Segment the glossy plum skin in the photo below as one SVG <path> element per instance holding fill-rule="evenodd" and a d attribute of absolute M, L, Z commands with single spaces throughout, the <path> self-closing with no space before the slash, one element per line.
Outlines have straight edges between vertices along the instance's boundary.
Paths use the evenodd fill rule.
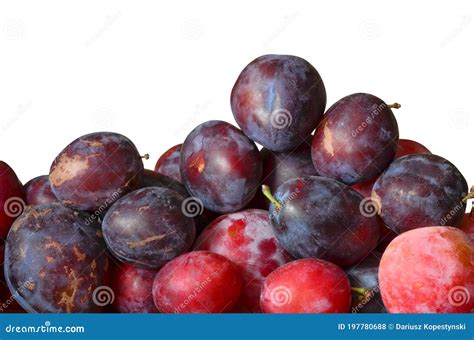
<path fill-rule="evenodd" d="M 98 225 L 86 225 L 85 221 L 90 219 L 90 215 L 74 211 L 57 203 L 37 206 L 27 206 L 24 213 L 15 221 L 7 237 L 5 252 L 5 277 L 10 290 L 18 293 L 17 302 L 28 312 L 51 313 L 99 312 L 103 308 L 94 302 L 94 291 L 101 286 L 110 285 L 110 267 L 108 258 Z"/>
<path fill-rule="evenodd" d="M 465 214 L 463 218 L 459 224 L 458 227 L 464 232 L 474 241 L 474 217 L 473 215 L 469 213 L 470 214 Z"/>
<path fill-rule="evenodd" d="M 196 242 L 195 249 L 213 252 L 224 256 L 241 268 L 243 282 L 241 298 L 232 312 L 260 312 L 259 304 L 261 288 L 265 277 L 280 266 L 289 261 L 289 257 L 276 239 L 267 211 L 254 209 L 250 209 L 222 216 L 215 220 L 205 229 Z"/>
<path fill-rule="evenodd" d="M 158 160 L 155 166 L 155 171 L 163 174 L 170 177 L 179 182 L 181 182 L 180 165 L 181 151 L 182 143 L 174 146 L 165 152 Z"/>
<path fill-rule="evenodd" d="M 240 295 L 242 283 L 240 270 L 229 260 L 221 255 L 205 251 L 194 251 L 180 256 L 166 264 L 158 273 L 153 284 L 153 296 L 155 304 L 159 311 L 163 313 L 220 313 L 232 310 Z"/>
<path fill-rule="evenodd" d="M 407 155 L 414 154 L 431 154 L 431 153 L 426 147 L 419 143 L 415 141 L 406 139 L 400 139 L 399 142 L 398 148 L 395 157 L 395 159 L 397 159 Z"/>
<path fill-rule="evenodd" d="M 238 129 L 230 124 L 222 121 L 208 121 L 195 128 L 187 137 L 181 149 L 181 174 L 183 182 L 191 195 L 200 199 L 206 208 L 217 213 L 227 213 L 239 210 L 246 206 L 253 198 L 261 180 L 262 172 L 262 162 L 256 145 Z"/>
<path fill-rule="evenodd" d="M 458 229 L 451 227 L 424 227 L 426 228 L 414 229 L 402 234 L 392 241 L 382 256 L 379 272 L 379 278 L 381 293 L 384 303 L 390 313 L 474 313 L 474 245 L 467 235 Z"/>
<path fill-rule="evenodd" d="M 157 270 L 145 269 L 125 264 L 121 264 L 115 271 L 114 277 L 113 288 L 115 295 L 114 306 L 114 310 L 121 313 L 158 313 L 153 301 L 152 288 L 154 279 L 158 271 Z"/>
<path fill-rule="evenodd" d="M 281 210 L 272 203 L 269 211 L 277 238 L 282 246 L 292 255 L 296 258 L 320 258 L 334 263 L 342 267 L 347 267 L 358 262 L 374 249 L 379 238 L 380 220 L 375 216 L 363 215 L 360 207 L 363 203 L 360 194 L 342 183 L 324 177 L 313 176 L 302 178 L 292 179 L 285 182 L 279 187 L 274 196 L 281 205 Z"/>
<path fill-rule="evenodd" d="M 53 192 L 62 203 L 77 210 L 88 211 L 94 211 L 105 205 L 110 205 L 106 203 L 113 198 L 114 200 L 130 191 L 140 183 L 143 172 L 143 164 L 141 157 L 133 143 L 126 137 L 117 133 L 105 132 L 97 132 L 80 137 L 68 145 L 56 158 L 51 166 L 49 178 Z"/>
<path fill-rule="evenodd" d="M 466 180 L 454 165 L 442 157 L 430 154 L 416 154 L 406 156 L 394 161 L 390 166 L 379 178 L 374 185 L 372 193 L 372 199 L 379 207 L 379 212 L 385 224 L 398 234 L 411 229 L 436 225 L 454 226 L 462 219 L 465 209 L 465 205 L 462 201 L 468 191 Z"/>
<path fill-rule="evenodd" d="M 312 158 L 315 169 L 322 176 L 338 180 L 349 185 L 374 180 L 391 163 L 394 158 L 398 145 L 399 134 L 397 122 L 390 107 L 380 99 L 372 95 L 363 93 L 356 93 L 343 98 L 330 107 L 315 132 L 312 147 Z"/>
<path fill-rule="evenodd" d="M 347 269 L 346 271 L 352 287 L 362 288 L 366 290 L 366 294 L 361 294 L 352 290 L 352 313 L 387 313 L 386 309 L 382 301 L 378 281 L 378 273 L 380 261 L 382 253 L 374 252 L 360 263 L 357 264 Z"/>
<path fill-rule="evenodd" d="M 104 238 L 109 249 L 115 257 L 126 263 L 145 268 L 159 268 L 172 259 L 188 250 L 194 241 L 195 235 L 195 225 L 192 217 L 186 216 L 183 207 L 184 197 L 173 190 L 157 187 L 148 187 L 134 191 L 119 199 L 107 212 L 102 224 Z"/>
<path fill-rule="evenodd" d="M 311 157 L 311 149 L 310 145 L 304 143 L 294 150 L 289 152 L 273 152 L 265 148 L 260 151 L 260 153 L 263 163 L 263 170 L 262 183 L 269 186 L 271 189 L 275 190 L 285 181 L 293 178 L 318 175 L 313 165 Z M 265 204 L 266 210 L 269 206 L 268 200 L 262 200 Z M 258 195 L 261 195 L 260 190 Z"/>
<path fill-rule="evenodd" d="M 49 181 L 49 176 L 43 175 L 32 179 L 24 185 L 25 196 L 25 200 L 27 205 L 38 205 L 58 202 L 58 200 L 52 191 Z"/>
<path fill-rule="evenodd" d="M 266 313 L 346 313 L 350 310 L 351 302 L 351 289 L 349 281 L 344 271 L 332 263 L 321 260 L 313 259 L 301 259 L 282 266 L 270 274 L 266 279 L 263 286 L 261 296 L 261 308 Z"/>
<path fill-rule="evenodd" d="M 304 59 L 295 56 L 285 55 L 265 55 L 256 59 L 246 66 L 239 76 L 232 90 L 231 97 L 231 108 L 238 125 L 248 137 L 272 151 L 289 151 L 301 144 L 313 131 L 322 118 L 326 104 L 326 91 L 322 79 L 314 67 Z"/>
<path fill-rule="evenodd" d="M 13 170 L 9 165 L 2 161 L 0 161 L 0 238 L 5 238 L 9 229 L 14 221 L 22 212 L 25 205 L 23 187 L 21 183 Z"/>
<path fill-rule="evenodd" d="M 170 177 L 158 172 L 149 169 L 145 169 L 143 175 L 141 183 L 139 187 L 141 188 L 150 187 L 161 187 L 176 191 L 177 192 L 185 197 L 190 196 L 185 186 L 181 183 L 177 181 Z"/>

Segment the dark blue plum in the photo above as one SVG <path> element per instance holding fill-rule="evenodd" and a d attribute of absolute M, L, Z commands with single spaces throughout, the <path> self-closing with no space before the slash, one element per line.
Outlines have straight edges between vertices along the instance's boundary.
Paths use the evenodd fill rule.
<path fill-rule="evenodd" d="M 463 199 L 468 192 L 468 187 L 465 179 L 458 169 L 451 163 L 440 156 L 429 154 L 415 154 L 405 156 L 394 161 L 386 171 L 375 182 L 372 193 L 372 201 L 378 205 L 379 213 L 386 225 L 398 234 L 416 228 L 432 226 L 455 226 L 462 220 L 465 210 Z"/>
<path fill-rule="evenodd" d="M 265 55 L 256 59 L 246 66 L 239 76 L 232 90 L 231 97 L 231 105 L 234 116 L 239 126 L 248 137 L 272 151 L 290 151 L 299 145 L 310 135 L 322 118 L 326 104 L 326 91 L 322 80 L 316 69 L 305 60 L 299 57 L 287 55 Z"/>
<path fill-rule="evenodd" d="M 191 195 L 199 199 L 207 209 L 220 213 L 227 213 L 237 211 L 246 206 L 253 198 L 261 180 L 262 172 L 262 162 L 256 145 L 238 129 L 230 124 L 222 121 L 208 121 L 195 128 L 187 137 L 181 149 L 181 175 L 183 182 Z"/>
<path fill-rule="evenodd" d="M 270 214 L 276 235 L 281 245 L 292 255 L 296 258 L 319 258 L 336 264 L 342 267 L 353 265 L 362 259 L 376 247 L 379 238 L 380 222 L 377 216 L 366 214 L 362 208 L 363 202 L 362 196 L 351 188 L 335 180 L 317 176 L 291 179 L 285 182 L 277 189 L 274 198 L 278 203 L 273 202 L 270 207 Z"/>
<path fill-rule="evenodd" d="M 399 134 L 397 122 L 390 108 L 399 108 L 398 104 L 388 105 L 380 99 L 372 95 L 363 93 L 356 93 L 343 98 L 329 108 L 315 133 L 312 146 L 312 159 L 317 172 L 322 176 L 328 177 L 342 182 L 349 185 L 374 180 L 393 160 L 398 147 Z"/>
<path fill-rule="evenodd" d="M 192 216 L 187 215 L 184 196 L 172 190 L 158 187 L 147 187 L 132 192 L 121 198 L 108 210 L 102 224 L 102 229 L 105 241 L 112 254 L 121 261 L 133 265 L 145 268 L 159 268 L 172 259 L 188 250 L 194 241 L 195 235 L 195 226 Z"/>

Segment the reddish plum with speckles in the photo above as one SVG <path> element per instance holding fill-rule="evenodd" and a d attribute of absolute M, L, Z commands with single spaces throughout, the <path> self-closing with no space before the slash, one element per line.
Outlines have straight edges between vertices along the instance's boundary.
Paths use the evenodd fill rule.
<path fill-rule="evenodd" d="M 416 154 L 431 154 L 431 153 L 426 147 L 419 143 L 415 141 L 406 139 L 400 139 L 399 142 L 397 152 L 396 151 L 395 159 L 397 159 L 407 155 Z"/>
<path fill-rule="evenodd" d="M 116 268 L 114 278 L 113 289 L 115 294 L 114 307 L 115 310 L 122 313 L 154 313 L 158 312 L 154 304 L 152 292 L 153 281 L 158 271 L 157 270 L 145 269 L 125 264 L 123 264 Z"/>
<path fill-rule="evenodd" d="M 465 206 L 463 199 L 468 191 L 467 183 L 463 176 L 454 165 L 442 157 L 430 154 L 416 154 L 405 156 L 394 161 L 386 171 L 379 177 L 374 185 L 372 193 L 372 201 L 377 204 L 381 216 L 385 224 L 398 234 L 411 229 L 436 225 L 453 226 L 460 222 L 464 214 Z"/>
<path fill-rule="evenodd" d="M 277 243 L 267 211 L 254 209 L 250 209 L 222 216 L 215 220 L 205 229 L 196 242 L 195 249 L 209 251 L 223 255 L 240 267 L 243 277 L 242 293 L 234 312 L 260 312 L 259 302 L 261 289 L 263 281 L 268 274 L 289 260 L 288 256 L 282 247 Z"/>
<path fill-rule="evenodd" d="M 165 313 L 220 313 L 232 310 L 240 295 L 242 283 L 240 269 L 224 256 L 206 251 L 194 251 L 180 256 L 166 264 L 158 273 L 153 284 L 153 296 L 155 304 L 159 311 Z"/>
<path fill-rule="evenodd" d="M 334 264 L 322 260 L 312 259 L 301 259 L 284 265 L 273 272 L 267 277 L 262 288 L 261 299 L 261 308 L 266 313 L 345 313 L 349 312 L 351 305 L 351 289 L 349 281 L 344 271 Z"/>
<path fill-rule="evenodd" d="M 311 133 L 320 121 L 323 115 L 326 103 L 326 91 L 322 80 L 316 69 L 305 60 L 299 57 L 287 55 L 265 55 L 256 59 L 246 66 L 239 76 L 232 90 L 231 97 L 231 107 L 237 123 L 246 135 L 256 142 L 273 151 L 289 151 L 301 144 Z"/>
<path fill-rule="evenodd" d="M 103 308 L 94 302 L 94 291 L 100 287 L 110 285 L 111 274 L 109 260 L 100 231 L 100 226 L 94 223 L 89 214 L 78 212 L 56 203 L 37 206 L 27 206 L 23 214 L 16 219 L 7 237 L 5 249 L 5 278 L 11 292 L 15 292 L 17 301 L 27 312 L 52 313 L 66 312 L 70 313 L 87 312 L 100 312 Z"/>
<path fill-rule="evenodd" d="M 49 176 L 43 175 L 32 179 L 24 185 L 25 197 L 26 204 L 31 205 L 36 205 L 52 203 L 58 202 L 58 200 L 52 191 L 49 181 Z"/>
<path fill-rule="evenodd" d="M 353 265 L 362 259 L 372 250 L 376 247 L 379 238 L 380 222 L 376 216 L 364 215 L 361 207 L 362 203 L 362 196 L 354 190 L 340 182 L 327 178 L 315 176 L 292 179 L 283 183 L 276 191 L 274 197 L 281 205 L 280 209 L 272 203 L 269 210 L 276 236 L 282 246 L 292 255 L 297 258 L 320 258 L 334 263 L 342 267 Z"/>
<path fill-rule="evenodd" d="M 115 257 L 126 263 L 145 268 L 158 268 L 189 249 L 194 241 L 195 235 L 195 225 L 192 217 L 186 215 L 185 198 L 173 190 L 157 187 L 147 187 L 132 192 L 121 198 L 108 210 L 102 224 L 104 238 L 109 249 Z"/>
<path fill-rule="evenodd" d="M 382 298 L 387 310 L 391 313 L 474 313 L 474 245 L 467 235 L 457 228 L 449 227 L 426 227 L 408 231 L 395 238 L 387 248 L 382 257 L 379 270 L 379 279 Z"/>
<path fill-rule="evenodd" d="M 65 205 L 78 210 L 93 211 L 105 206 L 109 206 L 111 200 L 115 200 L 137 187 L 143 174 L 143 162 L 134 144 L 126 137 L 117 133 L 105 132 L 97 132 L 80 137 L 67 146 L 56 158 L 51 167 L 49 177 L 52 190 L 58 199 Z"/>
<path fill-rule="evenodd" d="M 238 129 L 230 124 L 222 121 L 208 121 L 195 128 L 187 137 L 181 149 L 181 173 L 183 182 L 192 196 L 199 198 L 207 209 L 219 213 L 227 213 L 239 210 L 246 206 L 253 198 L 260 183 L 262 172 L 262 162 L 256 145 Z"/>
<path fill-rule="evenodd" d="M 17 216 L 21 215 L 24 207 L 24 196 L 23 187 L 17 176 L 11 167 L 3 161 L 0 161 L 0 238 L 5 238 L 12 224 Z"/>
<path fill-rule="evenodd" d="M 181 151 L 182 143 L 174 146 L 165 152 L 158 160 L 155 166 L 155 171 L 163 174 L 170 177 L 179 182 L 181 182 L 180 165 Z"/>
<path fill-rule="evenodd" d="M 372 95 L 363 93 L 356 93 L 343 98 L 330 107 L 315 132 L 312 145 L 312 159 L 317 172 L 323 176 L 338 180 L 349 185 L 374 180 L 393 161 L 398 145 L 399 134 L 397 122 L 389 106 L 380 99 Z"/>

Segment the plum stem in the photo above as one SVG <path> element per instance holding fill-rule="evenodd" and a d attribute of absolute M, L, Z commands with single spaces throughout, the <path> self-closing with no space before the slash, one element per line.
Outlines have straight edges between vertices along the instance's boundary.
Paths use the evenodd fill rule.
<path fill-rule="evenodd" d="M 462 201 L 465 203 L 469 200 L 474 198 L 474 186 L 472 186 L 469 193 L 464 197 Z"/>
<path fill-rule="evenodd" d="M 351 290 L 361 295 L 365 295 L 364 296 L 370 291 L 370 289 L 358 287 L 351 287 Z"/>
<path fill-rule="evenodd" d="M 147 153 L 142 156 L 140 157 L 143 159 L 148 160 L 150 157 L 151 156 Z"/>
<path fill-rule="evenodd" d="M 398 109 L 402 106 L 398 103 L 394 103 L 386 106 L 389 108 L 394 109 Z"/>
<path fill-rule="evenodd" d="M 268 185 L 262 185 L 262 192 L 267 199 L 272 203 L 279 209 L 283 206 L 274 198 Z"/>

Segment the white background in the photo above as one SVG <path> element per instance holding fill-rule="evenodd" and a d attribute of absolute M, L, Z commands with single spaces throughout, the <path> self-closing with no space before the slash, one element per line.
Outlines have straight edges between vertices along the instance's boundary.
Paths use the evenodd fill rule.
<path fill-rule="evenodd" d="M 269 53 L 298 55 L 310 61 L 322 75 L 328 95 L 328 106 L 345 95 L 356 92 L 373 93 L 388 102 L 400 102 L 403 108 L 396 112 L 402 137 L 416 140 L 453 162 L 463 173 L 470 185 L 474 184 L 473 138 L 474 110 L 473 92 L 474 66 L 474 1 L 445 1 L 439 4 L 433 1 L 274 1 L 76 1 L 35 1 L 0 2 L 0 159 L 10 164 L 24 182 L 35 176 L 47 173 L 53 159 L 69 142 L 83 134 L 103 130 L 120 132 L 133 140 L 142 153 L 150 152 L 151 158 L 146 164 L 150 169 L 163 151 L 180 142 L 195 125 L 210 119 L 220 119 L 234 122 L 229 103 L 230 91 L 241 69 L 257 56 Z"/>

